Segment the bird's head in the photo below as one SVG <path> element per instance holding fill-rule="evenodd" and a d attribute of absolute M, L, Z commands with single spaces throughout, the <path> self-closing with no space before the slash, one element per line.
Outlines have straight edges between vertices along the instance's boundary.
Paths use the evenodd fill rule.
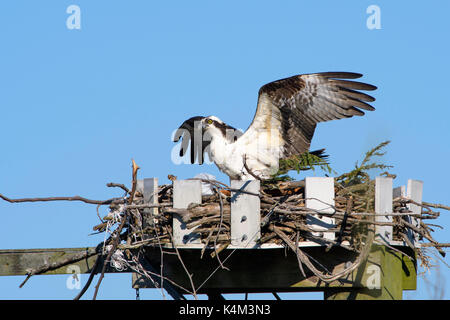
<path fill-rule="evenodd" d="M 215 139 L 213 138 L 215 137 L 219 137 L 223 135 L 222 132 L 221 128 L 223 127 L 223 122 L 218 118 L 214 116 L 209 116 L 202 119 L 202 126 L 204 133 L 204 139 L 209 140 Z"/>
<path fill-rule="evenodd" d="M 214 116 L 207 116 L 209 117 L 205 117 L 202 121 L 202 125 L 204 130 L 207 130 L 214 127 L 217 128 L 224 125 L 223 121 L 221 121 L 218 117 Z"/>
<path fill-rule="evenodd" d="M 237 138 L 242 135 L 242 132 L 228 125 L 221 120 L 215 116 L 209 116 L 202 119 L 202 127 L 206 136 L 206 139 L 214 139 L 214 137 L 220 137 L 225 139 L 230 142 L 236 141 Z"/>

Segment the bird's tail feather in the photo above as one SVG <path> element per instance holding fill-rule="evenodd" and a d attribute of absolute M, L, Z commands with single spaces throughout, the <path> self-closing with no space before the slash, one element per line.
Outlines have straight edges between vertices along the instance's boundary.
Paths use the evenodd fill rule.
<path fill-rule="evenodd" d="M 309 153 L 322 159 L 326 161 L 327 165 L 328 163 L 328 159 L 329 155 L 327 154 L 325 154 L 325 150 L 324 148 L 322 149 L 317 150 L 313 151 L 310 151 Z"/>

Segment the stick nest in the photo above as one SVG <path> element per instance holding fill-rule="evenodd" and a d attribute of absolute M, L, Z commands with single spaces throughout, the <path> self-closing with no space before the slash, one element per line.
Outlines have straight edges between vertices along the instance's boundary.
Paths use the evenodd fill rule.
<path fill-rule="evenodd" d="M 374 233 L 376 224 L 393 226 L 393 240 L 404 241 L 416 254 L 425 270 L 430 268 L 432 259 L 428 250 L 434 247 L 440 255 L 445 256 L 444 249 L 450 244 L 437 242 L 432 236 L 434 228 L 443 228 L 428 221 L 437 219 L 441 214 L 436 209 L 450 210 L 449 206 L 424 202 L 418 203 L 404 197 L 393 198 L 392 222 L 380 222 L 375 220 L 375 181 L 368 173 L 372 170 L 382 171 L 381 175 L 396 178 L 387 171 L 393 167 L 374 161 L 384 155 L 383 148 L 389 144 L 387 140 L 366 153 L 361 163 L 356 163 L 354 169 L 335 178 L 335 204 L 329 204 L 334 210 L 329 214 L 319 213 L 306 207 L 304 181 L 294 181 L 287 173 L 293 170 L 298 171 L 321 169 L 328 173 L 335 173 L 324 159 L 311 154 L 280 160 L 280 171 L 270 179 L 261 182 L 260 196 L 261 234 L 258 244 L 263 245 L 269 243 L 288 247 L 297 255 L 300 272 L 305 275 L 304 266 L 322 281 L 331 282 L 344 277 L 353 271 L 367 258 L 373 243 L 377 240 Z M 131 190 L 122 184 L 108 183 L 107 187 L 122 188 L 124 196 L 105 200 L 92 200 L 77 196 L 71 197 L 30 198 L 12 199 L 0 194 L 0 198 L 11 203 L 50 201 L 79 201 L 97 205 L 97 214 L 102 222 L 92 228 L 97 232 L 106 232 L 105 239 L 97 248 L 55 263 L 31 268 L 21 286 L 33 275 L 45 272 L 97 254 L 97 260 L 88 281 L 76 298 L 80 298 L 90 285 L 98 265 L 102 261 L 101 275 L 95 289 L 94 300 L 108 265 L 120 271 L 129 270 L 145 276 L 157 287 L 164 288 L 174 299 L 184 299 L 182 293 L 196 294 L 196 289 L 174 242 L 172 226 L 174 215 L 180 217 L 187 228 L 195 230 L 203 246 L 199 259 L 203 257 L 206 248 L 214 248 L 210 256 L 217 259 L 220 268 L 225 268 L 219 256 L 221 251 L 230 245 L 230 200 L 233 189 L 222 182 L 200 179 L 204 183 L 210 184 L 215 194 L 202 197 L 202 204 L 190 204 L 187 209 L 173 209 L 173 186 L 169 184 L 158 186 L 158 204 L 145 204 L 142 192 L 137 186 L 137 173 L 139 168 L 133 160 Z M 298 244 L 304 241 L 313 241 L 323 244 L 329 249 L 335 245 L 356 253 L 356 258 L 341 272 L 334 274 L 320 267 L 315 259 L 304 254 Z M 164 277 L 162 268 L 158 273 L 145 258 L 144 249 L 149 246 L 160 247 L 162 257 L 169 248 L 174 249 L 190 280 L 191 288 L 183 288 Z M 324 230 L 307 223 L 308 215 L 328 216 L 334 218 L 334 227 L 325 232 L 333 232 L 337 235 L 333 241 L 322 237 Z M 109 213 L 101 219 L 99 211 L 100 206 L 109 206 Z M 419 205 L 422 209 L 418 215 L 410 211 L 410 205 Z M 414 246 L 411 235 L 417 235 L 421 247 Z M 381 243 L 399 252 L 387 243 Z M 169 175 L 169 179 L 173 181 L 176 177 Z"/>
<path fill-rule="evenodd" d="M 433 227 L 440 227 L 426 222 L 438 218 L 440 214 L 435 208 L 450 210 L 449 207 L 425 202 L 417 203 L 405 197 L 393 198 L 392 222 L 377 222 L 375 218 L 375 180 L 371 178 L 368 172 L 375 169 L 383 171 L 381 175 L 396 178 L 387 171 L 393 167 L 373 161 L 384 155 L 383 149 L 390 141 L 386 141 L 367 152 L 360 164 L 356 163 L 354 169 L 335 178 L 335 204 L 329 204 L 335 211 L 329 214 L 318 213 L 305 206 L 304 181 L 295 181 L 285 174 L 292 170 L 300 171 L 313 169 L 319 167 L 329 172 L 334 171 L 321 159 L 313 156 L 299 157 L 294 162 L 292 158 L 280 163 L 281 171 L 270 180 L 262 181 L 260 192 L 261 236 L 257 243 L 262 245 L 269 243 L 289 247 L 297 254 L 301 271 L 304 275 L 303 264 L 323 281 L 330 282 L 346 275 L 355 269 L 367 257 L 374 239 L 375 225 L 388 225 L 393 227 L 393 241 L 403 241 L 415 252 L 425 268 L 430 268 L 430 258 L 426 252 L 429 247 L 433 247 L 442 255 L 447 244 L 438 243 L 432 236 Z M 206 248 L 213 248 L 212 257 L 217 257 L 221 266 L 224 266 L 217 255 L 231 244 L 230 225 L 230 200 L 233 189 L 227 185 L 218 181 L 198 179 L 212 187 L 214 194 L 209 196 L 203 196 L 201 204 L 190 204 L 187 209 L 173 209 L 173 191 L 172 184 L 160 185 L 158 192 L 158 205 L 145 205 L 142 193 L 138 190 L 127 192 L 125 206 L 121 203 L 110 204 L 111 212 L 104 220 L 112 219 L 93 228 L 99 231 L 105 231 L 125 217 L 127 229 L 122 238 L 127 244 L 120 244 L 118 248 L 124 250 L 134 249 L 149 246 L 174 246 L 172 231 L 172 222 L 175 215 L 179 216 L 188 229 L 192 229 L 199 238 L 203 247 L 200 258 L 202 258 Z M 319 270 L 299 249 L 298 242 L 313 241 L 329 247 L 338 246 L 358 253 L 358 258 L 341 274 L 335 275 Z M 335 226 L 325 232 L 336 232 L 335 240 L 329 240 L 322 237 L 324 230 L 307 223 L 307 215 L 328 216 L 334 218 Z M 415 214 L 408 209 L 411 204 L 421 206 L 421 214 Z M 421 243 L 420 249 L 411 242 L 411 234 L 416 235 Z M 176 180 L 175 176 L 169 176 L 169 180 Z M 412 218 L 420 219 L 417 225 Z"/>

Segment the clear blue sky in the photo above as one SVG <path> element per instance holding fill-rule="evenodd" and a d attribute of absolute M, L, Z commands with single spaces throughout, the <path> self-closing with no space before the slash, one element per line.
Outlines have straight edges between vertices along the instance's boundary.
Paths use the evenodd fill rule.
<path fill-rule="evenodd" d="M 0 39 L 1 43 L 0 76 L 0 192 L 11 197 L 33 197 L 76 194 L 95 199 L 105 199 L 121 195 L 121 191 L 107 188 L 105 184 L 112 181 L 129 185 L 132 157 L 141 166 L 140 177 L 157 177 L 165 184 L 169 173 L 186 179 L 200 172 L 209 172 L 226 181 L 214 166 L 175 165 L 171 160 L 171 132 L 189 116 L 214 114 L 235 127 L 246 129 L 254 114 L 259 87 L 268 82 L 295 74 L 328 71 L 350 71 L 364 73 L 363 81 L 377 85 L 375 110 L 364 117 L 319 124 L 311 148 L 325 147 L 331 156 L 332 168 L 341 173 L 349 170 L 365 151 L 384 140 L 392 140 L 385 160 L 396 167 L 391 171 L 397 174 L 394 185 L 403 185 L 410 178 L 424 180 L 424 201 L 449 204 L 447 161 L 450 157 L 449 102 L 448 98 L 450 66 L 449 21 L 450 1 L 282 1 L 113 1 L 9 1 L 0 3 Z M 95 206 L 79 203 L 11 204 L 0 202 L 1 227 L 0 249 L 93 246 L 103 240 L 103 235 L 89 236 L 92 226 L 98 223 Z M 0 299 L 71 299 L 78 291 L 66 289 L 66 276 L 35 276 L 21 289 L 17 288 L 24 277 L 0 277 Z M 131 288 L 131 275 L 107 275 L 101 286 L 99 299 L 133 299 L 136 293 Z M 366 8 L 373 3 L 381 8 L 381 29 L 368 30 Z M 66 28 L 67 7 L 74 4 L 81 8 L 81 30 Z M 450 213 L 444 211 L 438 221 L 445 229 L 436 231 L 436 240 L 449 243 Z M 417 291 L 405 294 L 405 298 L 426 299 L 431 297 L 425 280 L 420 279 Z M 161 299 L 160 292 L 153 290 L 140 290 L 143 299 Z M 283 295 L 283 297 L 321 299 L 321 293 Z M 442 266 L 440 282 L 450 283 L 449 268 Z M 427 276 L 427 281 L 434 281 L 434 273 Z M 92 288 L 84 296 L 92 298 Z"/>

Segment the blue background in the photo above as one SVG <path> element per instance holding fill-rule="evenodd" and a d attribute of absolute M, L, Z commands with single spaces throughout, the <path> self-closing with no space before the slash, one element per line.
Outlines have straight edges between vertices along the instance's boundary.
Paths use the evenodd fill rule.
<path fill-rule="evenodd" d="M 327 148 L 333 169 L 340 173 L 350 170 L 368 149 L 385 140 L 392 140 L 383 161 L 395 166 L 395 186 L 404 185 L 409 178 L 424 180 L 424 201 L 448 204 L 448 160 L 450 156 L 448 119 L 450 115 L 448 94 L 450 69 L 448 59 L 450 52 L 448 39 L 450 3 L 446 1 L 266 1 L 3 1 L 0 5 L 0 138 L 0 192 L 12 198 L 80 195 L 88 198 L 105 199 L 121 195 L 122 191 L 105 187 L 108 182 L 131 183 L 131 158 L 138 162 L 140 177 L 158 177 L 161 183 L 167 183 L 168 173 L 187 179 L 201 172 L 209 172 L 226 182 L 227 178 L 212 165 L 176 165 L 170 160 L 174 145 L 170 140 L 173 130 L 189 116 L 214 114 L 235 127 L 246 129 L 255 113 L 258 88 L 268 82 L 295 74 L 328 71 L 350 71 L 364 73 L 363 81 L 377 85 L 375 110 L 363 117 L 318 124 L 311 148 Z M 89 236 L 93 225 L 98 223 L 95 206 L 81 203 L 51 203 L 11 204 L 1 201 L 0 206 L 1 228 L 0 249 L 93 246 L 103 240 L 103 235 Z M 20 290 L 18 286 L 24 277 L 0 277 L 0 299 L 72 299 L 78 291 L 66 289 L 66 275 L 58 276 L 35 276 Z M 425 299 L 450 296 L 445 290 L 449 268 L 441 263 L 440 267 L 419 278 L 417 291 L 404 293 L 404 298 Z M 130 275 L 107 274 L 100 289 L 99 299 L 135 299 Z M 70 30 L 66 27 L 67 7 L 73 3 L 81 7 L 81 30 Z M 381 10 L 381 29 L 369 30 L 366 25 L 368 5 L 377 4 Z M 445 230 L 436 229 L 435 236 L 438 241 L 449 242 L 450 213 L 444 211 L 437 222 Z M 321 293 L 281 294 L 283 298 L 323 299 Z M 159 290 L 141 290 L 142 299 L 162 299 Z M 269 295 L 255 295 L 249 298 L 273 298 Z M 83 297 L 90 299 L 93 293 L 92 287 Z M 82 275 L 82 285 L 88 276 Z"/>

